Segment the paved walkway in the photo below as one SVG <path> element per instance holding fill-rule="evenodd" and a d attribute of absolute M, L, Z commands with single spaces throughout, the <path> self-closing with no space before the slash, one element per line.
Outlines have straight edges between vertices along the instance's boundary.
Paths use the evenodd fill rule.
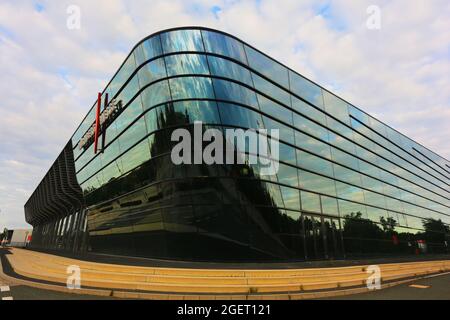
<path fill-rule="evenodd" d="M 418 280 L 411 283 L 404 284 L 389 288 L 372 292 L 346 296 L 343 297 L 329 298 L 335 300 L 450 300 L 450 273 L 442 274 L 426 276 L 424 279 Z"/>

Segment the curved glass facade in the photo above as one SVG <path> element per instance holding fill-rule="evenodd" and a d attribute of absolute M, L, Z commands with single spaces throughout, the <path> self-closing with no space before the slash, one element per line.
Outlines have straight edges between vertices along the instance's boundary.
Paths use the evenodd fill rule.
<path fill-rule="evenodd" d="M 103 92 L 122 103 L 123 110 L 104 132 L 104 150 L 95 154 L 92 146 L 82 150 L 76 145 L 95 121 L 94 105 L 69 142 L 73 149 L 72 167 L 82 194 L 82 203 L 71 207 L 63 214 L 40 199 L 52 190 L 39 186 L 26 205 L 26 220 L 35 226 L 32 246 L 69 249 L 121 255 L 171 259 L 231 261 L 287 261 L 341 258 L 356 256 L 415 254 L 422 252 L 442 253 L 449 251 L 450 235 L 449 162 L 257 50 L 229 35 L 211 29 L 185 28 L 157 33 L 137 45 Z M 194 121 L 201 121 L 205 128 L 279 129 L 280 138 L 280 165 L 277 175 L 261 176 L 258 165 L 173 165 L 170 156 L 172 147 L 171 134 L 177 128 L 193 130 Z"/>

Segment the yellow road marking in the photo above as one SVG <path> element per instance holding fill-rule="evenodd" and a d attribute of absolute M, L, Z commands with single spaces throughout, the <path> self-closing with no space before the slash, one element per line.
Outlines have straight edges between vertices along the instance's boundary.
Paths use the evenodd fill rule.
<path fill-rule="evenodd" d="M 413 284 L 408 287 L 423 289 L 429 288 L 430 286 L 423 285 Z"/>

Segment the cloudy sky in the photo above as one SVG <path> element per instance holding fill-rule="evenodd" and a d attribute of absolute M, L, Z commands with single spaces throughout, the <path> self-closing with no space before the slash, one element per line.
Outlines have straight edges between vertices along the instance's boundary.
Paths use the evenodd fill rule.
<path fill-rule="evenodd" d="M 410 137 L 449 159 L 450 155 L 450 6 L 449 0 L 399 1 L 359 0 L 352 1 L 268 0 L 67 0 L 0 0 L 0 227 L 25 227 L 23 205 L 57 156 L 95 100 L 97 92 L 102 90 L 136 42 L 148 35 L 161 29 L 187 25 L 199 25 L 213 27 L 233 34 L 329 89 Z M 373 30 L 367 29 L 367 7 L 377 5 L 381 11 L 381 29 Z M 67 29 L 68 9 L 73 4 L 81 9 L 80 29 Z"/>

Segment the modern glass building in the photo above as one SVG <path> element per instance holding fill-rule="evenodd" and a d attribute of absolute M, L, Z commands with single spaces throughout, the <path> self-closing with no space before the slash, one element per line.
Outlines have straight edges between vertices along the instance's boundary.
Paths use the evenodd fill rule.
<path fill-rule="evenodd" d="M 102 126 L 99 138 L 99 152 L 95 153 L 92 139 L 86 139 L 87 132 L 96 122 L 96 104 L 92 107 L 25 206 L 26 219 L 34 228 L 31 246 L 35 248 L 112 254 L 116 255 L 204 261 L 286 261 L 449 252 L 450 238 L 450 162 L 249 45 L 230 35 L 206 28 L 191 27 L 160 31 L 137 44 L 103 92 L 119 106 Z M 258 165 L 243 164 L 239 165 L 174 165 L 171 160 L 171 132 L 180 127 L 192 130 L 194 121 L 203 121 L 204 129 L 249 128 L 280 129 L 280 163 L 278 175 L 261 176 Z"/>

